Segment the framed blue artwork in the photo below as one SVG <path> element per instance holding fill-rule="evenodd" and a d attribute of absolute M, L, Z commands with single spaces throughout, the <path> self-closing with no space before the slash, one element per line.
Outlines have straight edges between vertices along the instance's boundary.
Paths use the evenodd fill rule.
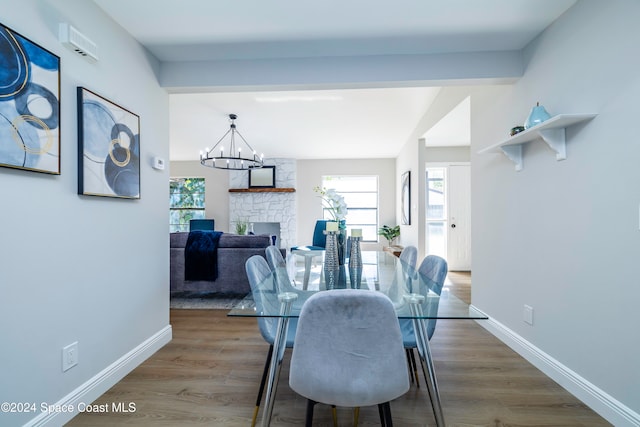
<path fill-rule="evenodd" d="M 140 127 L 139 116 L 83 87 L 77 87 L 78 115 L 78 194 L 133 199 L 140 199 Z"/>
<path fill-rule="evenodd" d="M 59 175 L 60 171 L 60 58 L 7 27 L 0 24 L 0 166 Z"/>

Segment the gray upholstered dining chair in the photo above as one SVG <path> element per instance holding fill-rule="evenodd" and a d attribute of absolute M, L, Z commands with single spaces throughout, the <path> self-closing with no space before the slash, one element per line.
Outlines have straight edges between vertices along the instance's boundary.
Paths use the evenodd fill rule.
<path fill-rule="evenodd" d="M 412 279 L 410 275 L 414 274 L 417 261 L 417 247 L 409 245 L 404 247 L 400 254 L 399 258 L 401 262 L 402 274 L 402 281 L 405 283 Z M 416 384 L 419 388 L 419 382 L 417 372 L 417 366 L 414 353 L 412 348 L 406 348 L 406 352 L 407 362 L 411 379 L 416 382 Z"/>
<path fill-rule="evenodd" d="M 287 264 L 278 247 L 271 245 L 265 248 L 265 255 L 270 269 L 274 274 L 277 280 L 277 288 L 279 292 L 293 292 L 298 294 L 298 298 L 297 303 L 300 304 L 314 292 L 310 291 L 301 290 L 295 287 L 294 283 L 289 274 Z"/>
<path fill-rule="evenodd" d="M 314 404 L 319 403 L 335 406 L 355 408 L 356 425 L 360 407 L 378 405 L 382 426 L 392 426 L 390 401 L 399 397 L 408 391 L 409 383 L 401 333 L 393 304 L 386 295 L 372 290 L 336 289 L 316 293 L 303 304 L 299 318 L 295 344 L 290 361 L 289 385 L 294 391 L 307 399 L 306 426 L 312 425 Z"/>
<path fill-rule="evenodd" d="M 430 288 L 435 294 L 440 295 L 448 272 L 448 263 L 442 258 L 435 255 L 427 255 L 418 268 L 418 274 L 429 280 L 431 286 Z M 416 363 L 413 350 L 417 348 L 417 344 L 413 324 L 411 319 L 399 319 L 400 327 L 403 337 L 403 344 L 407 352 L 408 360 L 409 364 L 413 367 L 413 378 L 415 378 L 416 384 L 419 386 Z M 428 312 L 436 315 L 438 310 L 439 298 L 435 299 L 425 299 L 425 304 L 432 304 L 424 308 L 425 313 Z M 435 331 L 437 319 L 429 319 L 427 323 L 427 336 L 430 341 Z M 426 381 L 426 373 L 423 365 L 423 373 Z"/>
<path fill-rule="evenodd" d="M 286 268 L 286 262 L 279 248 L 274 245 L 269 245 L 265 250 L 266 259 L 269 266 L 272 271 L 276 270 L 278 268 Z"/>
<path fill-rule="evenodd" d="M 263 310 L 263 301 L 257 287 L 273 274 L 266 260 L 261 255 L 254 255 L 247 260 L 245 264 L 245 268 L 255 304 L 258 311 Z M 261 380 L 252 421 L 252 427 L 255 425 L 270 363 L 273 356 L 273 346 L 277 328 L 278 318 L 268 317 L 258 317 L 257 319 L 260 332 L 264 340 L 269 344 L 269 348 Z M 291 318 L 288 324 L 288 328 L 286 338 L 286 348 L 292 348 L 293 347 L 297 324 L 297 319 Z M 270 287 L 261 286 L 263 290 Z M 270 288 L 275 291 L 273 284 Z"/>
<path fill-rule="evenodd" d="M 400 254 L 399 259 L 406 264 L 414 269 L 416 265 L 417 261 L 417 248 L 411 245 L 404 247 Z"/>

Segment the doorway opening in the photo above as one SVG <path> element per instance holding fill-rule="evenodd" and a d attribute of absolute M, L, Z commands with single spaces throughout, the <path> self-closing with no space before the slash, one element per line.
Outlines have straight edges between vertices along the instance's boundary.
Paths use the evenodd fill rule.
<path fill-rule="evenodd" d="M 471 271 L 471 236 L 470 171 L 470 163 L 427 163 L 425 176 L 426 182 L 426 192 L 425 243 L 426 253 L 440 256 L 448 261 L 449 271 Z"/>

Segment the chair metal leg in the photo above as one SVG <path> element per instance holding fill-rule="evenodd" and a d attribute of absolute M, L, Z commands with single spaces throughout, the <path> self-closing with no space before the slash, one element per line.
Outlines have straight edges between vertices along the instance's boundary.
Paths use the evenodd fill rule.
<path fill-rule="evenodd" d="M 414 378 L 415 376 L 416 384 L 417 388 L 420 388 L 418 371 L 415 356 L 414 349 L 408 349 L 408 352 L 410 357 L 413 370 Z"/>
<path fill-rule="evenodd" d="M 378 404 L 378 409 L 381 425 L 381 427 L 385 427 L 385 416 L 384 411 L 383 404 Z"/>
<path fill-rule="evenodd" d="M 354 422 L 353 426 L 356 427 L 357 427 L 359 420 L 360 407 L 355 407 L 354 410 Z"/>
<path fill-rule="evenodd" d="M 335 405 L 331 405 L 332 409 L 332 413 L 333 423 L 334 427 L 338 427 L 337 418 L 337 409 Z"/>
<path fill-rule="evenodd" d="M 385 427 L 393 427 L 392 419 L 391 414 L 390 402 L 385 402 L 387 403 L 382 404 L 383 406 L 385 417 Z"/>
<path fill-rule="evenodd" d="M 261 380 L 258 395 L 256 401 L 255 409 L 253 415 L 251 427 L 255 427 L 260 406 L 269 368 L 269 367 L 273 352 L 273 345 L 270 345 L 269 348 Z"/>
<path fill-rule="evenodd" d="M 405 349 L 405 353 L 407 361 L 408 373 L 410 381 L 412 384 L 414 381 L 414 376 L 412 372 L 411 362 L 409 353 L 409 349 Z"/>
<path fill-rule="evenodd" d="M 317 403 L 309 398 L 307 401 L 306 417 L 305 420 L 305 426 L 307 427 L 311 427 L 312 425 L 313 417 L 314 405 Z"/>

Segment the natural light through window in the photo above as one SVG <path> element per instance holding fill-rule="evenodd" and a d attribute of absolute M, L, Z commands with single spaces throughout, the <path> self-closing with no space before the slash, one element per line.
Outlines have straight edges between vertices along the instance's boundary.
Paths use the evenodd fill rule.
<path fill-rule="evenodd" d="M 342 175 L 338 176 L 322 176 L 322 187 L 326 189 L 335 189 L 337 193 L 344 197 L 348 209 L 347 210 L 346 222 L 348 235 L 351 234 L 350 230 L 354 228 L 358 228 L 362 229 L 363 237 L 363 241 L 377 242 L 378 218 L 378 176 L 349 176 Z M 331 216 L 325 208 L 324 213 L 324 219 L 331 219 Z"/>
<path fill-rule="evenodd" d="M 170 232 L 185 231 L 189 231 L 189 221 L 192 219 L 201 219 L 205 218 L 205 178 L 170 178 Z"/>

